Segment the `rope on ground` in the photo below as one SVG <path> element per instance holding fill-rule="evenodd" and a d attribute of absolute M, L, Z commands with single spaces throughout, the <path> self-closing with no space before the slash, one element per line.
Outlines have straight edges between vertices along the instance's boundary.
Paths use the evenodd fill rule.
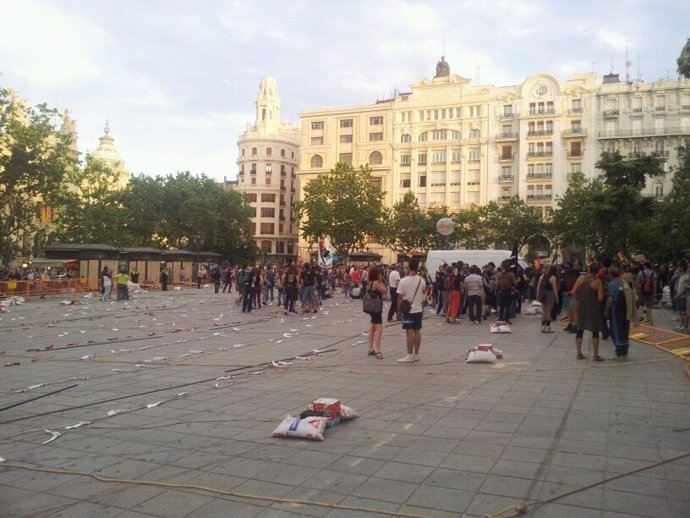
<path fill-rule="evenodd" d="M 405 518 L 428 518 L 422 515 L 353 506 L 309 500 L 282 498 L 230 491 L 191 484 L 162 482 L 146 480 L 136 480 L 107 477 L 86 472 L 41 467 L 9 462 L 0 462 L 0 467 L 20 469 L 55 474 L 82 476 L 90 477 L 101 482 L 151 486 L 178 489 L 189 489 L 232 497 L 286 504 L 323 507 L 327 508 L 384 515 Z"/>
<path fill-rule="evenodd" d="M 600 485 L 650 469 L 660 466 L 664 464 L 682 459 L 690 456 L 690 451 L 682 454 L 660 461 L 651 465 L 644 466 L 630 471 L 609 477 L 605 479 L 552 497 L 544 500 L 539 500 L 531 502 L 524 502 L 514 506 L 510 506 L 492 514 L 484 514 L 481 518 L 511 518 L 517 516 L 526 512 L 529 507 L 533 507 L 553 502 L 576 493 L 590 489 Z"/>

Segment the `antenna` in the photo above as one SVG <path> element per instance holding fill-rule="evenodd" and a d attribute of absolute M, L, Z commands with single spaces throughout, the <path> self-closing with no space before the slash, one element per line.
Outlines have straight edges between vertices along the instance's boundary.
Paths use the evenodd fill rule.
<path fill-rule="evenodd" d="M 629 59 L 628 54 L 628 47 L 626 43 L 625 54 L 625 68 L 626 72 L 625 77 L 626 84 L 630 84 L 630 73 L 629 73 L 631 62 Z"/>
<path fill-rule="evenodd" d="M 637 69 L 637 76 L 636 80 L 637 82 L 641 82 L 642 81 L 640 67 L 640 55 L 638 52 Z"/>
<path fill-rule="evenodd" d="M 614 66 L 614 60 L 612 56 L 611 58 L 611 62 L 610 73 L 613 74 Z"/>

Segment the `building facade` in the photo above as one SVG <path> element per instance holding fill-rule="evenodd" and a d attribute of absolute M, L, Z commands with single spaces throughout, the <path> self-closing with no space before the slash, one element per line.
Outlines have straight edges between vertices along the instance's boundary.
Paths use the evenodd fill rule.
<path fill-rule="evenodd" d="M 536 74 L 515 86 L 473 85 L 470 80 L 450 73 L 449 64 L 443 58 L 437 64 L 435 76 L 412 83 L 410 92 L 396 94 L 394 98 L 368 105 L 306 111 L 300 114 L 302 125 L 300 184 L 304 185 L 316 176 L 332 169 L 338 161 L 371 166 L 374 180 L 386 193 L 385 203 L 389 208 L 411 190 L 423 208 L 435 203 L 446 205 L 453 211 L 484 205 L 492 201 L 501 204 L 517 194 L 530 205 L 540 209 L 544 218 L 548 218 L 556 207 L 558 197 L 565 193 L 571 175 L 580 172 L 590 178 L 599 175 L 595 165 L 603 151 L 618 151 L 631 158 L 648 154 L 662 158 L 667 172 L 678 162 L 677 148 L 690 134 L 690 79 L 663 80 L 652 83 L 622 82 L 613 74 L 600 78 L 593 74 L 577 74 L 565 80 L 546 73 Z M 671 174 L 662 179 L 648 182 L 643 194 L 662 197 L 670 188 Z M 372 243 L 371 248 L 384 256 L 384 262 L 396 260 L 389 251 Z M 301 243 L 300 250 L 306 250 L 315 244 Z"/>
<path fill-rule="evenodd" d="M 238 141 L 238 182 L 235 188 L 246 196 L 252 211 L 252 232 L 263 262 L 288 262 L 297 259 L 298 241 L 298 227 L 292 203 L 297 200 L 298 180 L 297 173 L 300 161 L 299 147 L 301 142 L 301 131 L 299 126 L 282 123 L 280 115 L 280 102 L 275 78 L 266 77 L 261 79 L 257 97 L 255 122 L 242 133 Z"/>
<path fill-rule="evenodd" d="M 621 81 L 617 73 L 605 76 L 597 97 L 598 154 L 605 151 L 613 152 L 618 151 L 623 157 L 634 158 L 651 155 L 663 160 L 663 168 L 668 172 L 679 163 L 678 149 L 690 135 L 690 78 L 680 78 L 673 80 L 659 80 L 652 83 Z M 664 177 L 648 181 L 643 193 L 649 196 L 662 197 L 670 191 L 672 174 Z"/>

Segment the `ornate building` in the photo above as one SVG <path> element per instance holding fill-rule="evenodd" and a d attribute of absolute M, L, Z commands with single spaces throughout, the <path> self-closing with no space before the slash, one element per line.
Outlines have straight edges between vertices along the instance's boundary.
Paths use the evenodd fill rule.
<path fill-rule="evenodd" d="M 110 135 L 109 123 L 107 121 L 104 130 L 104 135 L 99 138 L 100 143 L 98 147 L 92 154 L 93 158 L 97 159 L 110 166 L 117 175 L 117 188 L 122 189 L 129 183 L 130 174 L 125 165 L 125 161 L 117 150 L 114 145 L 114 139 Z"/>
<path fill-rule="evenodd" d="M 435 76 L 412 83 L 410 92 L 397 94 L 395 98 L 367 105 L 303 112 L 300 181 L 302 186 L 317 175 L 329 171 L 338 161 L 371 166 L 375 182 L 387 193 L 385 203 L 390 207 L 408 192 L 414 192 L 422 208 L 434 203 L 446 204 L 452 210 L 486 204 L 490 201 L 503 202 L 517 194 L 548 217 L 555 206 L 555 197 L 565 191 L 569 174 L 578 171 L 593 175 L 597 152 L 595 124 L 596 97 L 599 81 L 593 74 L 580 74 L 563 81 L 549 74 L 537 74 L 514 86 L 473 85 L 469 79 L 450 73 L 450 65 L 443 58 L 437 63 Z M 384 261 L 394 260 L 389 251 L 372 244 L 372 248 L 384 256 Z M 301 243 L 301 250 L 309 244 Z"/>
<path fill-rule="evenodd" d="M 281 106 L 275 78 L 265 77 L 260 81 L 256 104 L 256 115 L 254 124 L 247 127 L 238 140 L 239 156 L 237 163 L 239 167 L 237 190 L 243 193 L 252 207 L 252 233 L 264 261 L 281 262 L 292 261 L 297 257 L 298 229 L 292 203 L 297 200 L 297 171 L 299 167 L 301 132 L 299 126 L 282 123 L 280 113 Z"/>

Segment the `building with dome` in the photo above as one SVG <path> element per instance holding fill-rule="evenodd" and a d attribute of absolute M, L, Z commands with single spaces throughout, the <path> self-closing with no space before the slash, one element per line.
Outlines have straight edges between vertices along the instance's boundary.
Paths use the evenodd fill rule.
<path fill-rule="evenodd" d="M 109 166 L 117 174 L 116 187 L 122 190 L 128 183 L 130 178 L 130 174 L 125 165 L 125 161 L 117 150 L 114 145 L 114 139 L 110 134 L 109 122 L 106 122 L 103 135 L 99 139 L 100 142 L 98 148 L 92 153 L 92 157 L 100 161 Z"/>
<path fill-rule="evenodd" d="M 252 230 L 262 261 L 283 263 L 295 260 L 297 256 L 298 226 L 292 203 L 297 200 L 297 171 L 299 167 L 299 147 L 301 140 L 300 126 L 282 123 L 280 111 L 281 106 L 276 79 L 264 76 L 260 81 L 255 107 L 255 121 L 244 130 L 238 139 L 238 183 L 234 188 L 245 195 L 252 209 Z"/>

